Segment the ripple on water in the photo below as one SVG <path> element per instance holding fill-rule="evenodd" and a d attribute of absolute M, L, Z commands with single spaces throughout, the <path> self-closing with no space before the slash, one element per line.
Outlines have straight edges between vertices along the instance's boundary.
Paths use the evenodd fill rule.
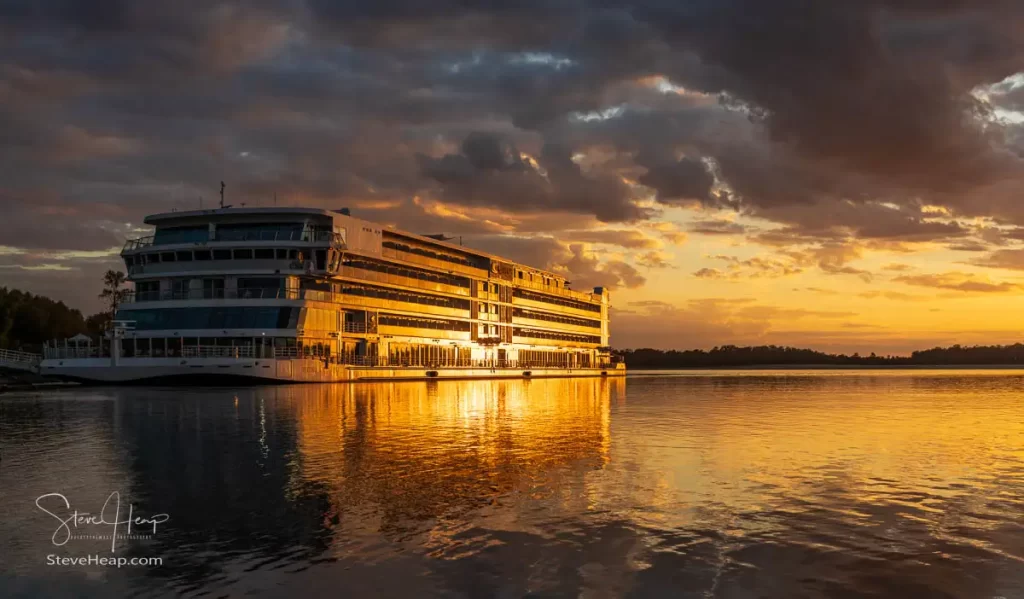
<path fill-rule="evenodd" d="M 329 592 L 376 596 L 436 596 L 911 597 L 1024 597 L 1020 512 L 1024 501 L 1024 409 L 1017 403 L 1020 373 L 967 372 L 755 372 L 630 376 L 628 380 L 476 381 L 211 389 L 123 388 L 5 396 L 0 401 L 0 498 L 8 513 L 0 521 L 0 586 L 15 596 L 206 595 L 318 596 Z M 98 507 L 112 490 L 119 490 L 142 513 L 168 513 L 171 519 L 150 541 L 128 541 L 125 555 L 164 557 L 164 567 L 144 569 L 55 569 L 44 565 L 54 522 L 32 504 L 41 493 L 60 491 L 84 509 Z"/>

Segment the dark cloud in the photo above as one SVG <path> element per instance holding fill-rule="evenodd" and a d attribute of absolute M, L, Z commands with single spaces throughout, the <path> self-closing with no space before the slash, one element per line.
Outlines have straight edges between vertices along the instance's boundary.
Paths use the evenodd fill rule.
<path fill-rule="evenodd" d="M 476 132 L 465 138 L 459 154 L 447 154 L 439 158 L 419 156 L 423 174 L 437 182 L 441 198 L 455 204 L 488 206 L 515 212 L 547 211 L 552 212 L 564 211 L 594 215 L 602 221 L 632 220 L 644 216 L 644 211 L 634 204 L 626 186 L 613 176 L 604 174 L 588 175 L 572 159 L 570 151 L 564 146 L 545 144 L 535 162 L 527 162 L 521 158 L 519 150 L 493 135 Z"/>
<path fill-rule="evenodd" d="M 748 233 L 754 241 L 802 253 L 794 267 L 870 277 L 841 257 L 806 253 L 840 246 L 937 242 L 961 249 L 1012 243 L 1022 236 L 1005 225 L 1024 225 L 1019 191 L 1024 185 L 1024 127 L 997 118 L 1002 112 L 1022 109 L 1021 88 L 1011 77 L 1024 66 L 1024 4 L 1007 0 L 870 0 L 840 3 L 803 0 L 564 0 L 515 3 L 291 0 L 149 2 L 44 0 L 0 0 L 0 191 L 8 216 L 0 246 L 103 251 L 146 213 L 212 202 L 219 180 L 227 180 L 232 202 L 364 207 L 365 215 L 399 226 L 474 234 L 516 230 L 553 238 L 571 228 L 576 238 L 559 239 L 561 266 L 608 285 L 635 286 L 642 278 L 624 260 L 597 258 L 566 243 L 603 243 L 600 222 L 645 224 L 671 208 L 702 203 L 782 225 Z M 739 226 L 708 220 L 693 224 L 695 234 L 743 233 Z M 1000 230 L 983 232 L 962 224 L 977 216 L 998 219 Z M 644 242 L 624 238 L 623 248 L 654 250 Z M 637 263 L 658 266 L 661 254 L 643 254 Z M 664 238 L 682 242 L 679 231 L 655 228 Z M 944 206 L 940 219 L 925 206 Z"/>
<path fill-rule="evenodd" d="M 639 178 L 640 183 L 655 190 L 659 202 L 668 204 L 695 200 L 704 203 L 710 203 L 712 199 L 712 188 L 715 182 L 706 165 L 701 160 L 684 158 L 674 163 L 660 164 L 649 167 L 646 173 Z"/>

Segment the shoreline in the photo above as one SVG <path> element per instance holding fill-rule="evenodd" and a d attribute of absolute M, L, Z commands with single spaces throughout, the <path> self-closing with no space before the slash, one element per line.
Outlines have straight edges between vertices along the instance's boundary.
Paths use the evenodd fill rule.
<path fill-rule="evenodd" d="M 689 371 L 727 371 L 750 370 L 1024 370 L 1024 364 L 954 365 L 824 365 L 819 364 L 799 365 L 758 365 L 736 366 L 692 366 L 643 368 L 631 367 L 627 364 L 627 374 L 648 372 Z"/>

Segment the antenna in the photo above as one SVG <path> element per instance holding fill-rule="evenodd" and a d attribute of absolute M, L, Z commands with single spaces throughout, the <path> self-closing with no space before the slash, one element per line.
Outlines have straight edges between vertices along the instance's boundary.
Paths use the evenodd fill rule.
<path fill-rule="evenodd" d="M 224 197 L 225 183 L 221 180 L 220 187 L 220 208 L 223 209 L 224 207 Z"/>

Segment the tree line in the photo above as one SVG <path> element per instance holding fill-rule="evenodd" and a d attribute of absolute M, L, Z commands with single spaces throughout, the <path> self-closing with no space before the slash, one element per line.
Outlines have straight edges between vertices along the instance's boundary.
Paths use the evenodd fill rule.
<path fill-rule="evenodd" d="M 967 346 L 956 345 L 945 348 L 938 347 L 914 352 L 908 357 L 851 354 L 831 354 L 807 349 L 772 345 L 752 347 L 742 347 L 731 345 L 716 347 L 710 350 L 662 350 L 646 348 L 642 349 L 617 350 L 613 352 L 632 369 L 659 369 L 776 366 L 899 366 L 970 365 L 1020 365 L 1024 368 L 1024 343 L 1002 346 Z"/>
<path fill-rule="evenodd" d="M 97 339 L 103 334 L 116 311 L 117 307 L 127 296 L 128 291 L 124 287 L 126 280 L 124 273 L 111 270 L 104 274 L 103 289 L 99 296 L 107 305 L 107 310 L 85 317 L 79 310 L 71 308 L 62 302 L 53 300 L 47 297 L 0 286 L 0 349 L 8 349 L 39 352 L 46 341 L 61 340 L 80 334 L 85 334 Z"/>

